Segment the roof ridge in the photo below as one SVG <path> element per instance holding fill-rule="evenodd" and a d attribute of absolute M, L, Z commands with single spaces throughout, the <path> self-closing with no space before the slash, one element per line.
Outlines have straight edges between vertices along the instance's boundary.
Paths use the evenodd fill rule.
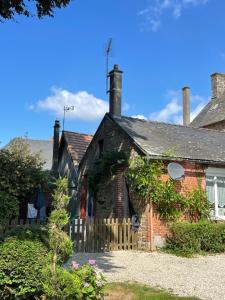
<path fill-rule="evenodd" d="M 25 141 L 31 141 L 46 142 L 53 142 L 50 138 L 49 140 L 45 139 L 47 140 L 41 139 L 36 139 L 28 138 L 20 137 L 16 137 L 12 139 L 11 139 L 9 143 L 14 140 L 19 139 L 21 139 Z"/>
<path fill-rule="evenodd" d="M 167 125 L 177 127 L 186 128 L 190 129 L 207 131 L 221 133 L 225 134 L 225 132 L 220 131 L 213 129 L 205 128 L 201 127 L 187 126 L 184 125 L 171 123 L 158 121 L 152 120 L 147 119 L 147 120 L 136 118 L 128 116 L 121 116 L 121 118 L 133 119 L 146 123 L 153 123 Z M 115 119 L 118 118 L 118 117 L 115 118 L 115 115 L 114 117 Z"/>
<path fill-rule="evenodd" d="M 61 132 L 65 132 L 78 134 L 88 136 L 92 136 L 93 138 L 93 135 L 91 134 L 83 133 L 75 131 L 64 130 Z"/>

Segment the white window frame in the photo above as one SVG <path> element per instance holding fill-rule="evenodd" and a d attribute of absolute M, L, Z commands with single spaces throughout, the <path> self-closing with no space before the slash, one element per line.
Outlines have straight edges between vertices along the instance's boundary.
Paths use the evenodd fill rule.
<path fill-rule="evenodd" d="M 224 177 L 225 179 L 225 169 L 220 168 L 216 168 L 208 167 L 210 168 L 206 169 L 205 175 L 214 177 L 214 184 L 215 208 L 215 217 L 214 215 L 213 219 L 220 220 L 225 220 L 225 216 L 219 216 L 218 202 L 217 185 L 217 177 Z"/>

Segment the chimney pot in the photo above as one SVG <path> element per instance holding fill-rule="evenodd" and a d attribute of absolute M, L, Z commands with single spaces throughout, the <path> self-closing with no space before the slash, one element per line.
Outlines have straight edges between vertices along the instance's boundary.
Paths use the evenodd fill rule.
<path fill-rule="evenodd" d="M 211 79 L 212 93 L 212 98 L 218 98 L 222 97 L 225 93 L 225 74 L 221 73 L 215 73 L 211 75 Z"/>
<path fill-rule="evenodd" d="M 115 116 L 121 116 L 121 106 L 122 82 L 122 74 L 123 72 L 119 70 L 119 67 L 116 63 L 113 70 L 109 72 L 110 83 L 109 100 L 109 113 Z"/>
<path fill-rule="evenodd" d="M 186 86 L 182 88 L 183 94 L 183 124 L 184 126 L 188 126 L 190 123 L 190 88 Z"/>

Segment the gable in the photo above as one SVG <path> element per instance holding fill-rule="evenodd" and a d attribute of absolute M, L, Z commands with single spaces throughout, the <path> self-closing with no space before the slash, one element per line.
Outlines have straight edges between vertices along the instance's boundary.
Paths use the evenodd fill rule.
<path fill-rule="evenodd" d="M 200 112 L 194 119 L 190 124 L 190 126 L 197 127 L 204 127 L 208 125 L 220 122 L 225 120 L 225 96 L 224 96 L 220 98 L 213 98 Z"/>

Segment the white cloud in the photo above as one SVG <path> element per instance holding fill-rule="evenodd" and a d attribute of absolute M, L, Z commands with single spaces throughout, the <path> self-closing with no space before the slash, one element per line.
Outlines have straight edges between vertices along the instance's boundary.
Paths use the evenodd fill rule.
<path fill-rule="evenodd" d="M 196 6 L 203 5 L 207 4 L 210 0 L 152 0 L 150 4 L 144 9 L 138 12 L 138 15 L 143 18 L 142 30 L 144 30 L 149 29 L 153 31 L 157 31 L 161 25 L 164 14 L 168 13 L 174 17 L 176 19 L 180 17 L 184 9 L 185 9 L 192 6 Z"/>
<path fill-rule="evenodd" d="M 148 118 L 143 115 L 140 114 L 131 116 L 133 118 L 141 119 L 144 120 L 148 120 L 146 119 Z"/>
<path fill-rule="evenodd" d="M 37 101 L 37 103 L 29 106 L 29 109 L 33 111 L 47 111 L 52 113 L 58 117 L 62 117 L 64 112 L 64 106 L 74 106 L 74 110 L 70 110 L 69 112 L 66 112 L 68 118 L 73 119 L 77 119 L 89 121 L 98 119 L 102 117 L 108 110 L 108 102 L 101 99 L 96 98 L 94 95 L 90 94 L 86 91 L 81 91 L 74 93 L 68 91 L 63 89 L 57 88 L 51 88 L 52 93 L 53 94 L 42 100 Z"/>
<path fill-rule="evenodd" d="M 168 102 L 165 107 L 158 111 L 151 113 L 149 117 L 152 120 L 174 123 L 178 124 L 182 124 L 183 120 L 183 115 L 182 117 L 183 112 L 182 103 L 182 95 L 180 91 L 176 91 L 172 90 L 167 93 Z M 199 113 L 209 100 L 201 96 L 197 95 L 191 95 L 190 99 L 191 103 L 191 108 L 190 117 L 191 121 L 193 120 L 195 116 Z"/>

